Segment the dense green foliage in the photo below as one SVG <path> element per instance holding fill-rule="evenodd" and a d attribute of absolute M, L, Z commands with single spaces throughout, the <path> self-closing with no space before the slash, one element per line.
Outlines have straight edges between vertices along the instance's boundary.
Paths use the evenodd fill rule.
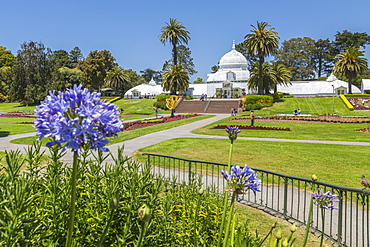
<path fill-rule="evenodd" d="M 181 93 L 187 90 L 188 90 L 189 84 L 189 78 L 188 74 L 184 69 L 182 65 L 178 64 L 173 66 L 172 66 L 168 69 L 164 71 L 162 85 L 164 91 L 170 91 L 171 96 L 172 95 L 176 95 L 177 93 Z"/>
<path fill-rule="evenodd" d="M 347 78 L 348 82 L 348 93 L 352 95 L 352 83 L 354 79 L 356 79 L 357 75 L 360 74 L 367 69 L 368 63 L 367 64 L 367 59 L 362 56 L 364 56 L 364 52 L 359 50 L 359 48 L 355 47 L 351 47 L 336 56 L 336 62 L 334 68 L 334 73 L 342 74 L 343 75 Z"/>
<path fill-rule="evenodd" d="M 138 240 L 141 222 L 138 218 L 138 210 L 145 204 L 149 206 L 151 218 L 144 239 L 144 246 L 191 246 L 194 242 L 194 237 L 201 246 L 212 246 L 217 237 L 222 209 L 222 199 L 217 192 L 210 189 L 204 190 L 198 180 L 194 177 L 188 184 L 178 184 L 161 176 L 152 174 L 150 166 L 142 166 L 119 153 L 115 160 L 114 164 L 103 165 L 104 161 L 107 156 L 100 152 L 94 156 L 93 161 L 87 159 L 88 151 L 80 156 L 77 180 L 77 193 L 75 225 L 75 230 L 73 236 L 73 246 L 96 246 L 103 234 L 104 230 L 108 226 L 102 246 L 133 246 Z M 22 156 L 17 152 L 12 152 L 6 155 L 6 163 L 0 168 L 4 171 L 0 174 L 0 220 L 0 245 L 5 246 L 29 246 L 37 244 L 43 246 L 63 246 L 66 240 L 71 169 L 62 162 L 63 154 L 56 149 L 51 149 L 51 157 L 40 166 L 42 154 L 37 146 L 29 149 L 26 156 Z M 253 243 L 254 239 L 247 228 L 243 227 L 238 230 Z M 195 209 L 202 220 L 196 221 L 196 229 L 194 225 Z M 23 165 L 27 165 L 27 172 L 20 171 Z"/>

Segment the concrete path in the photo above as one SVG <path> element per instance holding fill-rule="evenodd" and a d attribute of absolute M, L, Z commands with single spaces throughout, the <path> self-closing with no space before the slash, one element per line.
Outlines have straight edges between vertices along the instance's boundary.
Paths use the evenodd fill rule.
<path fill-rule="evenodd" d="M 217 114 L 216 116 L 180 126 L 165 130 L 144 135 L 134 139 L 125 141 L 121 143 L 113 144 L 108 147 L 114 155 L 117 154 L 118 147 L 124 145 L 124 155 L 132 156 L 135 151 L 142 148 L 159 143 L 166 140 L 176 138 L 196 138 L 219 139 L 229 139 L 225 136 L 203 135 L 190 133 L 191 131 L 210 124 L 230 116 L 229 114 Z M 244 137 L 238 137 L 239 140 L 267 141 L 280 142 L 312 143 L 321 144 L 347 145 L 362 146 L 370 146 L 370 142 L 357 142 L 335 141 L 309 140 L 288 139 L 268 138 Z M 10 143 L 11 140 L 31 136 L 35 136 L 36 132 L 14 135 L 4 137 L 0 137 L 0 151 L 7 151 L 19 149 L 21 152 L 25 152 L 27 145 L 16 144 Z M 69 151 L 65 157 L 66 162 L 72 161 L 72 155 L 68 155 Z"/>

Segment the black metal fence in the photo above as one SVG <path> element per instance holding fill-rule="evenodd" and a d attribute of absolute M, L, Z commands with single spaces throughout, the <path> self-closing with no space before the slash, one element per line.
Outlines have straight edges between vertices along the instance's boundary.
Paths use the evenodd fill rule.
<path fill-rule="evenodd" d="M 356 188 L 344 187 L 319 181 L 315 181 L 316 186 L 324 191 L 330 191 L 338 196 L 339 201 L 334 205 L 339 208 L 336 210 L 326 210 L 324 217 L 324 230 L 322 226 L 322 218 L 321 211 L 318 207 L 314 207 L 311 225 L 313 231 L 320 233 L 324 231 L 326 237 L 330 239 L 340 246 L 363 247 L 370 246 L 370 190 Z M 307 223 L 308 214 L 313 182 L 311 179 L 308 179 L 281 174 L 265 170 L 252 168 L 258 173 L 258 176 L 261 180 L 261 191 L 256 194 L 249 192 L 239 197 L 238 201 L 243 202 L 279 215 L 287 219 L 293 220 L 303 224 Z M 226 170 L 227 164 L 222 163 L 192 160 L 169 156 L 154 154 L 144 153 L 148 159 L 148 163 L 153 166 L 153 172 L 162 174 L 167 177 L 176 178 L 176 182 L 187 182 L 195 175 L 201 177 L 203 183 L 206 187 L 211 186 L 217 186 L 221 192 L 227 183 L 221 175 L 221 170 Z"/>

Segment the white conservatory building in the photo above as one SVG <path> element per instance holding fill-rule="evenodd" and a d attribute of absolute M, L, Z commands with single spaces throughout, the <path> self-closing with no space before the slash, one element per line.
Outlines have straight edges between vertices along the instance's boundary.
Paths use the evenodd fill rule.
<path fill-rule="evenodd" d="M 337 77 L 332 74 L 324 81 L 291 81 L 291 85 L 277 85 L 277 92 L 288 93 L 293 96 L 298 97 L 303 97 L 324 96 L 331 96 L 335 95 L 337 96 L 341 94 L 348 94 L 348 83 L 338 79 Z M 360 94 L 361 90 L 356 86 L 352 85 L 352 94 Z"/>
<path fill-rule="evenodd" d="M 233 96 L 236 91 L 240 96 L 244 89 L 247 94 L 252 92 L 248 91 L 247 83 L 250 76 L 250 73 L 248 69 L 248 63 L 245 57 L 240 52 L 236 51 L 235 47 L 235 43 L 233 43 L 232 50 L 224 55 L 219 62 L 219 68 L 217 72 L 208 74 L 208 79 L 206 80 L 207 88 L 207 95 L 211 97 L 215 95 L 217 91 L 218 92 L 225 97 L 229 98 Z"/>

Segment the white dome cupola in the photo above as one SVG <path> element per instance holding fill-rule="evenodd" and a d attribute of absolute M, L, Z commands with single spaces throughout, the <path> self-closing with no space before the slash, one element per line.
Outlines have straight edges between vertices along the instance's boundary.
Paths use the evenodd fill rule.
<path fill-rule="evenodd" d="M 231 51 L 227 53 L 221 58 L 219 63 L 220 69 L 232 69 L 236 68 L 241 69 L 247 69 L 248 65 L 248 63 L 246 59 L 243 54 L 242 54 L 235 49 L 235 44 L 233 41 L 232 49 Z"/>

